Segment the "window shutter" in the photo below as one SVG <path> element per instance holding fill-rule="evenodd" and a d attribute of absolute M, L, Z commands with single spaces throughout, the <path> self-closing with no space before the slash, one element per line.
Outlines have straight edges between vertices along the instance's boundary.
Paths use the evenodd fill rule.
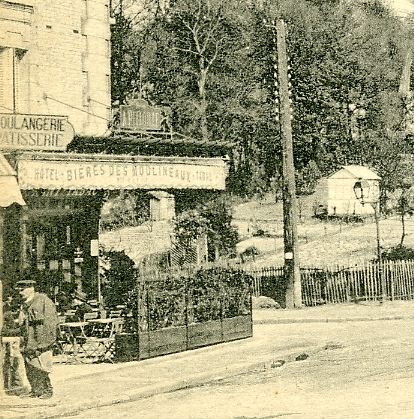
<path fill-rule="evenodd" d="M 13 94 L 14 96 L 13 87 L 13 55 L 14 53 L 12 49 L 8 48 L 4 48 L 0 50 L 0 104 L 1 108 L 0 112 L 8 112 L 13 111 Z"/>
<path fill-rule="evenodd" d="M 4 50 L 6 49 L 0 49 L 0 103 L 1 109 L 0 107 L 0 112 L 4 112 L 6 110 L 2 107 L 5 105 L 4 100 L 4 93 L 5 89 L 4 82 L 5 84 L 4 69 Z"/>
<path fill-rule="evenodd" d="M 15 112 L 19 112 L 19 99 L 20 97 L 19 92 L 20 70 L 20 64 L 19 66 L 20 61 L 17 50 L 14 50 L 13 65 L 13 98 L 14 110 Z"/>

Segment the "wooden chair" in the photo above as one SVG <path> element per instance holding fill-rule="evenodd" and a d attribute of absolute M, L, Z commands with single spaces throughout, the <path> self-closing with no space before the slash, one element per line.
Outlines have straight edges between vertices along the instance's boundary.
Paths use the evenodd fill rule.
<path fill-rule="evenodd" d="M 60 321 L 57 330 L 57 338 L 54 344 L 53 349 L 53 355 L 58 357 L 56 362 L 67 362 L 69 357 L 67 356 L 68 348 L 72 346 L 72 344 L 69 339 L 67 332 L 60 326 L 65 322 Z"/>
<path fill-rule="evenodd" d="M 68 310 L 67 309 L 64 313 L 64 315 L 66 319 L 66 321 L 75 321 L 76 319 L 76 310 L 72 309 Z"/>
<path fill-rule="evenodd" d="M 86 345 L 87 347 L 88 357 L 95 358 L 97 362 L 103 362 L 108 361 L 114 363 L 113 359 L 115 354 L 115 335 L 122 332 L 123 320 L 118 316 L 111 319 L 99 319 L 95 322 L 91 322 L 94 326 L 91 332 L 91 336 L 87 338 Z"/>
<path fill-rule="evenodd" d="M 56 347 L 56 355 L 61 355 L 61 362 L 66 362 L 83 363 L 88 354 L 85 345 L 87 338 L 85 329 L 88 324 L 85 322 L 71 322 L 59 324 L 58 337 L 55 347 Z"/>

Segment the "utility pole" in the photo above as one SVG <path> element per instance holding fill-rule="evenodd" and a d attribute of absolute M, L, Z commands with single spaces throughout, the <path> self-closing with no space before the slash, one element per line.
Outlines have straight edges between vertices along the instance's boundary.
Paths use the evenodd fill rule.
<path fill-rule="evenodd" d="M 5 395 L 4 384 L 4 356 L 3 335 L 3 324 L 4 320 L 3 315 L 3 300 L 4 302 L 3 293 L 3 275 L 1 275 L 0 278 L 0 297 L 1 301 L 0 310 L 0 397 L 4 396 Z"/>
<path fill-rule="evenodd" d="M 279 104 L 280 124 L 280 130 L 282 146 L 283 174 L 283 210 L 284 232 L 284 273 L 287 284 L 286 297 L 286 308 L 298 308 L 302 306 L 302 300 L 300 270 L 298 248 L 298 235 L 297 231 L 298 217 L 298 209 L 296 195 L 295 176 L 295 172 L 293 156 L 293 150 L 292 127 L 291 123 L 292 115 L 290 99 L 289 84 L 288 64 L 286 44 L 286 27 L 283 20 L 278 20 L 275 27 L 276 31 L 277 61 L 277 73 Z"/>

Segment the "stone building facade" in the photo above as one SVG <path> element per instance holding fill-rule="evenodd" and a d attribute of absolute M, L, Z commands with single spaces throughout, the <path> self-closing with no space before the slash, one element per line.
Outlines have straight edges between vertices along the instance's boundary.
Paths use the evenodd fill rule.
<path fill-rule="evenodd" d="M 108 124 L 110 116 L 110 13 L 108 0 L 12 0 L 4 1 L 0 0 L 0 113 L 14 112 L 28 114 L 67 115 L 77 135 L 103 136 L 108 133 Z"/>

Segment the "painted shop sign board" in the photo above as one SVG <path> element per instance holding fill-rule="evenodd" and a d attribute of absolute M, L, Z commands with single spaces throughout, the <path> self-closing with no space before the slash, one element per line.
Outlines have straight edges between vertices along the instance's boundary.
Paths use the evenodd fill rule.
<path fill-rule="evenodd" d="M 74 161 L 68 156 L 66 161 L 58 160 L 18 160 L 18 179 L 20 188 L 24 190 L 35 189 L 106 189 L 110 190 L 125 189 L 152 189 L 160 188 L 197 189 L 212 189 L 225 190 L 225 180 L 227 173 L 225 163 L 218 158 L 216 164 L 190 163 L 167 161 L 132 161 L 128 162 L 112 161 Z"/>
<path fill-rule="evenodd" d="M 67 116 L 36 115 L 30 114 L 0 114 L 0 150 L 32 150 L 55 151 L 65 151 L 67 146 L 74 139 L 74 131 L 73 127 L 68 121 Z"/>

